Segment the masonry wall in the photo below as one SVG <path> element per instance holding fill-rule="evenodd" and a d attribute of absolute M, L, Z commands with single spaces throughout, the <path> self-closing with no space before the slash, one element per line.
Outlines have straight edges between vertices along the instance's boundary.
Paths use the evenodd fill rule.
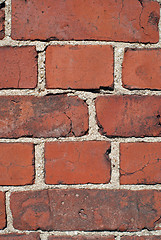
<path fill-rule="evenodd" d="M 79 240 L 161 240 L 161 42 L 160 1 L 138 0 L 0 0 L 0 7 L 0 186 L 0 239 L 19 239 L 64 240 L 68 239 Z"/>

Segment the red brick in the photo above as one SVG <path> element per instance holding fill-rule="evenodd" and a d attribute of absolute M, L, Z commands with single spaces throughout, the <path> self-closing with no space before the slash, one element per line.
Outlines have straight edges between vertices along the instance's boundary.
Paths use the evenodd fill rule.
<path fill-rule="evenodd" d="M 150 136 L 161 136 L 161 97 L 157 96 L 151 96 L 125 95 L 123 96 L 117 96 L 97 97 L 96 102 L 97 120 L 100 127 L 101 134 L 109 136 L 114 136 L 129 137 L 133 136 L 137 137 Z"/>
<path fill-rule="evenodd" d="M 161 238 L 161 236 L 125 236 L 120 238 L 122 239 L 120 240 L 160 240 Z"/>
<path fill-rule="evenodd" d="M 125 53 L 124 57 L 123 66 L 123 85 L 125 88 L 132 89 L 156 89 L 160 90 L 161 88 L 161 49 L 137 49 L 139 50 L 133 49 L 128 49 Z"/>
<path fill-rule="evenodd" d="M 37 55 L 36 50 L 34 46 L 29 46 L 25 47 L 0 47 L 0 87 L 1 89 L 10 88 L 35 88 L 37 84 Z"/>
<path fill-rule="evenodd" d="M 5 203 L 5 196 L 3 192 L 0 192 L 0 229 L 2 229 L 6 227 L 6 218 Z"/>
<path fill-rule="evenodd" d="M 154 184 L 161 183 L 161 143 L 121 143 L 120 146 L 120 174 L 121 174 L 120 178 L 121 184 Z"/>
<path fill-rule="evenodd" d="M 1 119 L 0 126 L 0 137 L 9 138 L 16 138 L 24 136 L 35 137 L 56 137 L 73 136 L 71 135 L 80 136 L 85 134 L 88 130 L 88 112 L 86 103 L 82 100 L 77 97 L 69 97 L 63 94 L 61 95 L 53 95 L 41 97 L 27 96 L 0 96 L 0 115 Z"/>
<path fill-rule="evenodd" d="M 93 235 L 95 236 L 51 236 L 50 235 L 49 240 L 114 240 L 116 239 L 112 236 L 106 236 L 102 237 L 103 236 L 97 236 Z"/>
<path fill-rule="evenodd" d="M 1 160 L 0 167 L 0 173 L 1 171 L 0 178 L 0 185 L 19 185 L 32 184 L 34 180 L 34 168 L 33 164 L 34 156 L 34 149 L 33 144 L 27 143 L 0 143 L 0 162 Z"/>
<path fill-rule="evenodd" d="M 46 54 L 46 74 L 47 88 L 61 88 L 66 89 L 70 88 L 81 89 L 97 89 L 101 87 L 113 87 L 113 48 L 110 46 L 94 46 L 90 45 L 82 46 L 71 46 L 65 45 L 67 46 L 48 46 Z"/>
<path fill-rule="evenodd" d="M 46 143 L 45 150 L 45 156 L 46 184 L 67 184 L 100 183 L 106 183 L 110 181 L 111 164 L 109 158 L 110 146 L 110 142 L 100 141 L 89 141 L 85 142 L 58 142 Z"/>
<path fill-rule="evenodd" d="M 101 231 L 99 230 L 120 231 L 139 231 L 146 228 L 149 230 L 154 230 L 160 220 L 161 212 L 161 192 L 153 190 L 141 190 L 137 191 L 123 190 L 101 190 L 73 189 L 64 190 L 62 189 L 50 189 L 52 190 L 33 191 L 19 192 L 11 194 L 11 209 L 13 216 L 13 224 L 16 229 L 27 230 L 35 230 L 39 229 L 46 230 L 60 230 L 64 231 L 68 230 Z"/>
<path fill-rule="evenodd" d="M 12 0 L 12 39 L 32 39 L 30 40 L 38 39 L 43 40 L 48 39 L 71 40 L 75 39 L 77 40 L 88 39 L 114 41 L 137 42 L 149 42 L 153 43 L 158 42 L 159 38 L 158 25 L 160 15 L 159 11 L 159 3 L 147 0 L 142 1 L 132 0 L 116 0 L 118 1 L 108 0 L 108 5 L 106 0 L 70 0 L 66 1 L 62 0 L 41 0 L 43 1 L 35 0 L 26 1 L 18 0 Z"/>
<path fill-rule="evenodd" d="M 5 8 L 3 7 L 4 3 L 0 4 L 0 39 L 3 39 L 5 35 Z"/>
<path fill-rule="evenodd" d="M 8 234 L 0 235 L 0 240 L 40 240 L 39 234 L 37 233 L 31 233 L 29 234 Z"/>

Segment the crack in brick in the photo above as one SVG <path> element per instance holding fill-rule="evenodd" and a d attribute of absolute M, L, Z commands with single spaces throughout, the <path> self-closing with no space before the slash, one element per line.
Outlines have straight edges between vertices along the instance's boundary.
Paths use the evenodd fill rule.
<path fill-rule="evenodd" d="M 125 172 L 123 175 L 121 172 L 121 176 L 131 175 L 136 173 L 140 171 L 143 171 L 150 163 L 150 161 L 148 161 L 143 167 L 135 171 L 130 173 L 131 172 L 127 172 L 120 168 L 121 171 Z"/>

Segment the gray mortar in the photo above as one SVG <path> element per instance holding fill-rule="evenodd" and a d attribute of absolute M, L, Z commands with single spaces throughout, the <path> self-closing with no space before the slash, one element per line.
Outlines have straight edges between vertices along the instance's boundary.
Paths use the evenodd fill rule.
<path fill-rule="evenodd" d="M 38 41 L 19 41 L 11 39 L 11 0 L 6 0 L 5 3 L 5 38 L 0 41 L 0 46 L 35 46 L 38 53 L 38 84 L 35 90 L 25 89 L 20 90 L 12 89 L 0 90 L 0 96 L 9 95 L 26 95 L 43 96 L 49 93 L 65 93 L 69 96 L 77 96 L 86 101 L 89 112 L 89 134 L 81 137 L 53 138 L 30 138 L 8 139 L 0 139 L 0 142 L 30 142 L 35 144 L 35 182 L 33 185 L 21 186 L 1 186 L 0 191 L 6 192 L 6 204 L 7 226 L 4 230 L 0 230 L 0 234 L 15 232 L 28 234 L 33 231 L 22 231 L 14 229 L 12 215 L 10 207 L 10 196 L 12 192 L 34 190 L 53 189 L 57 188 L 62 189 L 126 189 L 135 191 L 145 189 L 152 189 L 161 190 L 161 184 L 151 185 L 120 185 L 119 180 L 119 144 L 122 142 L 161 142 L 161 137 L 150 137 L 138 138 L 134 137 L 128 138 L 108 138 L 100 134 L 96 120 L 95 100 L 98 96 L 113 95 L 131 94 L 144 95 L 156 95 L 161 96 L 161 91 L 145 90 L 127 90 L 122 87 L 122 64 L 125 48 L 161 48 L 161 18 L 159 23 L 160 41 L 156 44 L 131 43 L 117 42 L 95 41 L 52 41 L 48 42 Z M 45 88 L 45 51 L 46 47 L 52 45 L 112 45 L 114 48 L 114 91 L 106 90 L 102 90 L 98 93 L 87 92 L 83 91 L 54 89 L 50 90 Z M 44 146 L 45 142 L 60 141 L 91 141 L 90 140 L 111 141 L 111 152 L 110 154 L 112 171 L 111 174 L 111 181 L 107 184 L 89 184 L 67 185 L 49 185 L 45 184 L 44 173 Z M 137 232 L 125 232 L 109 231 L 95 232 L 73 231 L 67 231 L 63 232 L 59 231 L 54 231 L 50 232 L 38 230 L 42 240 L 47 240 L 49 236 L 53 234 L 60 236 L 64 235 L 75 236 L 79 235 L 88 236 L 103 236 L 114 235 L 116 240 L 120 240 L 120 236 L 131 236 L 133 235 L 142 236 L 161 235 L 161 230 L 152 231 L 144 230 Z M 4 0 L 0 0 L 0 4 L 4 1 Z M 160 4 L 161 4 L 161 0 L 157 0 Z"/>

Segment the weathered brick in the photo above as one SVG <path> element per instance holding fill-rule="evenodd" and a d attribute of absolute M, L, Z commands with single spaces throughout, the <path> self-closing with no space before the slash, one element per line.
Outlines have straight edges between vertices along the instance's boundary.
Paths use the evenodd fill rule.
<path fill-rule="evenodd" d="M 1 3 L 0 6 L 0 39 L 3 39 L 5 35 L 5 16 L 4 3 Z"/>
<path fill-rule="evenodd" d="M 94 183 L 106 183 L 110 181 L 111 166 L 109 158 L 110 146 L 110 142 L 100 141 L 87 141 L 83 142 L 54 142 L 46 143 L 45 148 L 45 156 L 46 184 L 73 184 Z"/>
<path fill-rule="evenodd" d="M 125 53 L 124 57 L 123 66 L 123 85 L 125 88 L 132 89 L 153 89 L 160 90 L 161 88 L 161 49 L 128 49 Z"/>
<path fill-rule="evenodd" d="M 5 228 L 6 224 L 6 218 L 5 203 L 5 196 L 3 192 L 0 192 L 0 229 L 1 229 Z"/>
<path fill-rule="evenodd" d="M 98 236 L 92 235 L 94 236 L 51 236 L 50 235 L 49 240 L 114 240 L 116 239 L 112 236 Z"/>
<path fill-rule="evenodd" d="M 85 134 L 88 130 L 88 112 L 86 103 L 82 100 L 77 97 L 69 97 L 63 94 L 61 95 L 53 95 L 41 97 L 27 96 L 0 96 L 0 115 L 1 119 L 0 126 L 0 137 L 7 138 L 16 138 L 24 136 L 41 137 L 48 137 L 73 136 L 71 135 L 80 136 Z"/>
<path fill-rule="evenodd" d="M 1 89 L 10 88 L 35 88 L 37 84 L 37 54 L 36 50 L 34 46 L 20 47 L 10 47 L 6 46 L 8 47 L 0 47 L 0 87 Z"/>
<path fill-rule="evenodd" d="M 125 236 L 121 237 L 121 240 L 160 240 L 161 238 L 161 236 Z"/>
<path fill-rule="evenodd" d="M 52 190 L 33 191 L 19 192 L 11 194 L 11 209 L 13 216 L 13 224 L 16 229 L 29 230 L 35 230 L 39 229 L 46 230 L 76 230 L 93 231 L 102 230 L 133 231 L 139 231 L 146 228 L 149 230 L 154 230 L 160 220 L 161 212 L 161 192 L 154 190 L 141 190 L 137 191 L 123 190 L 98 190 L 76 189 L 70 189 L 66 190 L 58 189 L 50 189 Z"/>
<path fill-rule="evenodd" d="M 48 46 L 46 53 L 46 84 L 47 88 L 61 88 L 66 89 L 70 88 L 81 89 L 97 89 L 101 87 L 113 87 L 113 48 L 110 46 L 88 45 L 76 46 L 65 45 L 67 46 Z"/>
<path fill-rule="evenodd" d="M 0 235 L 0 240 L 40 240 L 40 238 L 39 233 L 31 233 L 29 234 L 6 234 Z"/>
<path fill-rule="evenodd" d="M 150 136 L 161 136 L 161 96 L 151 96 L 127 95 L 121 96 L 108 96 L 98 97 L 96 100 L 96 104 L 97 120 L 100 127 L 100 133 L 109 136 L 114 136 L 129 137 L 133 136 L 137 137 Z"/>
<path fill-rule="evenodd" d="M 41 0 L 43 1 L 35 0 L 26 1 L 18 0 L 12 0 L 12 39 L 39 39 L 43 40 L 48 39 L 71 40 L 74 39 L 79 40 L 86 39 L 133 42 L 149 42 L 153 43 L 158 42 L 159 38 L 158 25 L 160 15 L 159 10 L 159 3 L 147 0 L 140 1 L 136 0 L 119 0 L 115 1 L 111 0 L 105 1 L 107 0 L 70 0 L 66 1 L 62 0 Z"/>
<path fill-rule="evenodd" d="M 0 143 L 0 185 L 19 185 L 32 184 L 34 180 L 34 161 L 33 163 L 34 157 L 34 149 L 33 144 L 27 143 Z"/>
<path fill-rule="evenodd" d="M 154 184 L 161 183 L 161 143 L 121 143 L 120 146 L 120 174 L 121 174 L 120 178 L 121 184 Z"/>

